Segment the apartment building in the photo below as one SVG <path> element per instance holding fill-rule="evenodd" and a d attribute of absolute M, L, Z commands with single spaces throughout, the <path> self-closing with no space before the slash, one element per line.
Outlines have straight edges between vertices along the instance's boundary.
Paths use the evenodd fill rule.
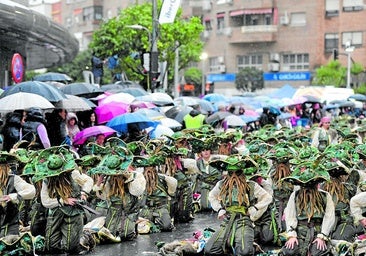
<path fill-rule="evenodd" d="M 352 60 L 358 63 L 366 63 L 365 28 L 366 15 L 364 0 L 217 0 L 181 0 L 184 17 L 197 16 L 201 17 L 205 29 L 202 35 L 202 39 L 205 43 L 204 51 L 208 57 L 197 64 L 207 76 L 207 80 L 215 82 L 215 88 L 223 90 L 234 88 L 235 75 L 241 68 L 250 67 L 255 67 L 265 72 L 265 87 L 277 87 L 286 84 L 290 84 L 294 86 L 309 85 L 315 69 L 325 64 L 332 59 L 334 49 L 338 50 L 340 62 L 346 67 L 349 53 Z M 53 5 L 52 16 L 75 34 L 79 41 L 81 50 L 86 49 L 92 37 L 93 31 L 98 28 L 102 21 L 118 15 L 120 10 L 134 4 L 140 4 L 149 0 L 65 0 Z"/>

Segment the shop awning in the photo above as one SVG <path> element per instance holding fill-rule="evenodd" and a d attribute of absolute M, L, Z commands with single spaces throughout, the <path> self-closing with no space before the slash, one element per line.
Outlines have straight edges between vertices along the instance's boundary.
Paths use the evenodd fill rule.
<path fill-rule="evenodd" d="M 224 18 L 225 14 L 226 13 L 217 13 L 217 16 L 215 17 L 220 18 Z"/>
<path fill-rule="evenodd" d="M 244 15 L 244 10 L 234 10 L 236 11 L 231 11 L 230 14 L 230 16 L 239 16 Z"/>
<path fill-rule="evenodd" d="M 268 8 L 266 9 L 246 9 L 244 10 L 244 14 L 248 15 L 249 14 L 265 14 L 272 13 L 272 8 Z"/>

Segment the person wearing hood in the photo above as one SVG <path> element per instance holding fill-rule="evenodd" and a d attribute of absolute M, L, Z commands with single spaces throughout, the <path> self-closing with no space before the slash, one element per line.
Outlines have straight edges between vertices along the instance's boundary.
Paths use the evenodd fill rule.
<path fill-rule="evenodd" d="M 42 149 L 49 148 L 51 145 L 47 130 L 45 126 L 46 122 L 41 109 L 37 108 L 31 108 L 26 111 L 27 115 L 26 120 L 23 127 L 23 135 L 22 139 L 31 142 L 33 142 L 35 138 L 35 145 L 33 145 L 34 149 Z"/>
<path fill-rule="evenodd" d="M 205 115 L 201 114 L 199 105 L 192 106 L 193 109 L 187 114 L 184 116 L 183 121 L 183 130 L 184 128 L 191 129 L 200 128 L 204 123 L 205 125 Z"/>
<path fill-rule="evenodd" d="M 75 113 L 69 112 L 66 117 L 66 123 L 68 134 L 68 135 L 73 143 L 73 141 L 75 136 L 80 130 L 78 124 L 78 119 Z"/>

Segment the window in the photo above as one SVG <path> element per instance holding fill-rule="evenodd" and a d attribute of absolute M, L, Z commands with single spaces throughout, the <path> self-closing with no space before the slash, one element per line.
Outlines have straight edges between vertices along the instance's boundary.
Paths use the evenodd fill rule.
<path fill-rule="evenodd" d="M 250 55 L 238 56 L 237 59 L 237 64 L 238 70 L 240 70 L 247 67 L 252 67 L 262 70 L 263 60 L 263 56 L 258 54 L 256 55 Z"/>
<path fill-rule="evenodd" d="M 306 25 L 306 14 L 304 13 L 291 13 L 291 25 L 294 26 L 302 26 Z"/>
<path fill-rule="evenodd" d="M 101 6 L 91 6 L 83 9 L 83 21 L 87 21 L 102 20 L 103 16 L 103 7 Z"/>
<path fill-rule="evenodd" d="M 326 13 L 326 17 L 338 16 L 339 14 L 339 0 L 326 0 L 326 7 L 325 5 Z"/>
<path fill-rule="evenodd" d="M 225 28 L 225 21 L 224 19 L 225 13 L 218 13 L 217 16 L 217 30 L 221 30 Z"/>
<path fill-rule="evenodd" d="M 205 21 L 204 19 L 204 24 L 206 32 L 207 31 L 211 31 L 212 29 L 211 20 L 210 19 L 206 19 Z"/>
<path fill-rule="evenodd" d="M 283 65 L 287 67 L 290 70 L 308 70 L 309 68 L 309 54 L 283 54 Z"/>
<path fill-rule="evenodd" d="M 362 32 L 346 32 L 342 33 L 342 45 L 343 47 L 347 44 L 346 43 L 350 41 L 352 46 L 362 46 Z"/>
<path fill-rule="evenodd" d="M 363 10 L 363 0 L 343 0 L 343 11 L 346 12 L 359 11 Z"/>
<path fill-rule="evenodd" d="M 335 49 L 338 49 L 339 38 L 338 34 L 334 33 L 328 33 L 330 34 L 325 34 L 325 52 L 332 52 L 334 48 Z"/>
<path fill-rule="evenodd" d="M 234 27 L 239 27 L 244 26 L 245 22 L 244 24 L 245 19 L 244 18 L 244 13 L 243 15 L 231 16 L 230 18 L 231 22 L 231 26 Z"/>

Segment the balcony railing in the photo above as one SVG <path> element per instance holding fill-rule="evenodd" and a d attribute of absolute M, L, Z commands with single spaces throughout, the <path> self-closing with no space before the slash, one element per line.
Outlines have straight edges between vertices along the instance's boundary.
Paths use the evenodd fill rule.
<path fill-rule="evenodd" d="M 230 43 L 242 43 L 263 42 L 273 42 L 277 40 L 277 33 L 278 29 L 277 26 L 273 25 L 258 25 L 256 26 L 250 26 L 232 27 L 232 31 L 231 36 L 229 40 Z"/>

